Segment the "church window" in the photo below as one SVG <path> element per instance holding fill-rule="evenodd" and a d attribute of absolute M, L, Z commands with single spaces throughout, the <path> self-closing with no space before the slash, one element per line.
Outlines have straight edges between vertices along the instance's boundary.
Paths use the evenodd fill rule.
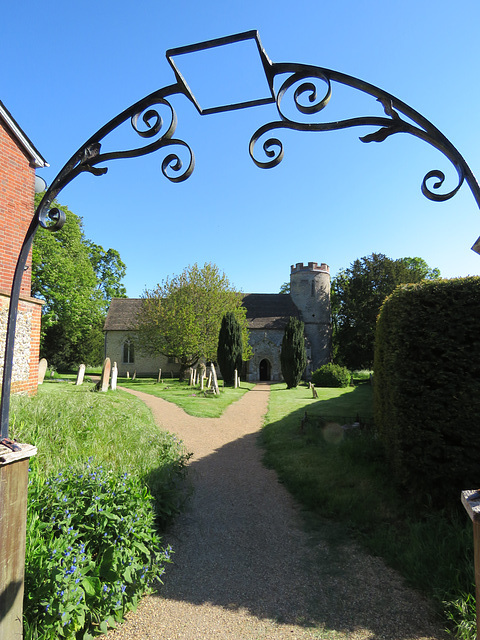
<path fill-rule="evenodd" d="M 126 364 L 130 364 L 134 363 L 134 347 L 133 343 L 129 340 L 128 340 L 124 342 L 123 347 L 123 363 Z"/>

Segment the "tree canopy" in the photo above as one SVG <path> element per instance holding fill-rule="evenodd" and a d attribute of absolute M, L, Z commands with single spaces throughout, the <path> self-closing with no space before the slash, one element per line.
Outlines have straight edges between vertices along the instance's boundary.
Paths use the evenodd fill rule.
<path fill-rule="evenodd" d="M 240 324 L 242 332 L 243 348 L 243 359 L 249 359 L 251 351 L 248 342 L 248 331 L 246 317 L 246 310 L 242 305 L 242 294 L 234 289 L 225 274 L 213 263 L 205 263 L 202 268 L 195 264 L 184 269 L 183 273 L 168 278 L 152 290 L 143 293 L 143 308 L 139 318 L 137 341 L 139 349 L 143 352 L 152 355 L 165 355 L 178 358 L 183 368 L 196 365 L 199 361 L 211 362 L 216 360 L 220 327 L 223 316 L 228 312 L 232 312 Z"/>
<path fill-rule="evenodd" d="M 126 292 L 121 282 L 126 270 L 118 252 L 113 249 L 106 250 L 85 238 L 82 219 L 64 206 L 54 201 L 53 205 L 66 213 L 66 222 L 62 229 L 54 233 L 40 227 L 35 235 L 32 251 L 32 296 L 42 299 L 45 303 L 42 308 L 41 353 L 52 365 L 60 368 L 72 366 L 80 363 L 97 364 L 103 357 L 103 342 L 102 327 L 107 308 L 112 296 L 125 297 Z M 39 193 L 36 197 L 37 205 L 41 197 Z"/>
<path fill-rule="evenodd" d="M 376 319 L 381 305 L 386 297 L 391 294 L 398 285 L 440 278 L 440 271 L 429 267 L 423 259 L 418 257 L 410 258 L 390 259 L 384 254 L 373 254 L 356 260 L 346 269 L 339 272 L 332 282 L 331 293 L 333 325 L 333 352 L 335 361 L 352 369 L 373 368 Z"/>

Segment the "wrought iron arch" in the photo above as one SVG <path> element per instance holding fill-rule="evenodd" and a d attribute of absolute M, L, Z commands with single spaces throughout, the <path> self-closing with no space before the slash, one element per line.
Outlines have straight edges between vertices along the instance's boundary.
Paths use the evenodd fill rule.
<path fill-rule="evenodd" d="M 50 206 L 62 189 L 84 171 L 99 177 L 107 172 L 105 164 L 112 160 L 136 157 L 162 149 L 166 152 L 161 166 L 163 175 L 172 182 L 183 182 L 193 173 L 195 163 L 193 151 L 185 141 L 174 137 L 178 118 L 169 98 L 181 94 L 191 101 L 201 116 L 267 104 L 275 104 L 279 118 L 262 126 L 251 137 L 248 150 L 253 161 L 259 168 L 273 168 L 283 160 L 284 150 L 277 133 L 284 129 L 321 132 L 357 127 L 374 127 L 374 131 L 359 138 L 363 143 L 380 142 L 397 133 L 407 133 L 428 143 L 442 153 L 455 168 L 458 178 L 457 186 L 446 193 L 440 192 L 445 180 L 445 174 L 437 169 L 430 170 L 423 179 L 421 189 L 426 198 L 435 201 L 444 201 L 453 197 L 466 181 L 480 209 L 480 187 L 473 173 L 458 150 L 436 127 L 419 113 L 397 98 L 383 90 L 355 77 L 317 66 L 294 63 L 272 63 L 261 44 L 257 30 L 247 32 L 167 51 L 166 55 L 175 75 L 176 82 L 160 89 L 143 98 L 119 114 L 90 137 L 67 162 L 46 191 L 29 225 L 18 259 L 12 285 L 6 339 L 0 415 L 1 442 L 8 442 L 9 414 L 15 331 L 22 276 L 35 234 L 39 226 L 55 231 L 61 228 L 65 221 L 65 213 Z M 179 56 L 245 41 L 255 42 L 269 91 L 268 95 L 258 98 L 204 109 L 194 96 L 174 59 Z M 363 116 L 327 122 L 315 120 L 316 115 L 327 107 L 336 84 L 345 85 L 372 97 L 382 104 L 384 116 Z M 134 149 L 102 153 L 103 140 L 129 120 L 135 133 L 147 143 Z M 286 114 L 284 103 L 292 96 L 291 106 L 298 115 L 298 120 Z M 165 123 L 160 114 L 160 107 L 169 113 L 169 121 Z M 188 162 L 182 162 L 179 154 L 179 147 L 187 153 Z M 480 238 L 472 248 L 480 253 Z M 275 89 L 275 80 L 280 87 Z M 262 156 L 258 157 L 258 147 Z"/>

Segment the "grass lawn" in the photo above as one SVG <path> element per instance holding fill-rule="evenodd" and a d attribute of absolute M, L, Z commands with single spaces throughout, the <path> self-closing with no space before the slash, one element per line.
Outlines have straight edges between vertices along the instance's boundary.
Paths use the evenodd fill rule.
<path fill-rule="evenodd" d="M 253 388 L 254 384 L 242 382 L 240 388 L 223 387 L 220 380 L 220 395 L 216 396 L 200 391 L 199 386 L 193 387 L 189 386 L 187 382 L 181 382 L 177 379 L 164 379 L 160 384 L 154 378 L 139 378 L 135 380 L 124 378 L 118 378 L 118 385 L 133 389 L 159 397 L 176 404 L 191 416 L 213 418 L 220 417 L 227 406 L 239 399 L 249 390 Z"/>
<path fill-rule="evenodd" d="M 372 389 L 368 383 L 345 389 L 317 389 L 319 398 L 315 401 L 306 387 L 288 390 L 282 385 L 273 385 L 266 422 L 260 437 L 264 450 L 264 463 L 276 470 L 281 480 L 306 509 L 306 520 L 313 529 L 323 527 L 325 518 L 338 522 L 344 531 L 355 537 L 373 554 L 384 557 L 389 564 L 401 572 L 410 584 L 432 597 L 462 638 L 474 638 L 474 598 L 472 607 L 473 563 L 472 532 L 471 524 L 460 505 L 457 512 L 433 511 L 428 496 L 423 496 L 423 504 L 402 493 L 392 484 L 381 446 L 376 438 L 372 426 L 359 429 L 344 430 L 340 426 L 359 417 L 361 422 L 372 425 Z"/>

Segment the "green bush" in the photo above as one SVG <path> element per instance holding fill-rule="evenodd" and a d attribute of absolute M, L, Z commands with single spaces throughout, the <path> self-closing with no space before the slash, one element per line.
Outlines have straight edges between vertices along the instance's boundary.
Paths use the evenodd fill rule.
<path fill-rule="evenodd" d="M 423 500 L 428 494 L 436 507 L 452 502 L 457 504 L 462 490 L 476 488 L 480 482 L 478 425 L 480 418 L 480 277 L 437 281 L 399 287 L 383 304 L 378 320 L 376 337 L 374 399 L 375 421 L 395 478 L 410 492 Z"/>
<path fill-rule="evenodd" d="M 91 460 L 82 467 L 72 468 L 46 479 L 38 473 L 36 461 L 32 460 L 30 473 L 27 524 L 24 615 L 26 640 L 51 640 L 63 638 L 88 640 L 122 620 L 125 613 L 135 608 L 140 596 L 152 589 L 153 582 L 164 573 L 163 565 L 169 561 L 170 549 L 162 549 L 160 539 L 154 528 L 155 514 L 150 493 L 139 479 L 127 473 L 114 472 L 95 465 Z"/>
<path fill-rule="evenodd" d="M 351 373 L 347 368 L 336 364 L 330 363 L 325 365 L 324 365 L 312 373 L 312 382 L 315 386 L 322 387 L 333 387 L 337 388 L 348 387 L 351 382 Z"/>

